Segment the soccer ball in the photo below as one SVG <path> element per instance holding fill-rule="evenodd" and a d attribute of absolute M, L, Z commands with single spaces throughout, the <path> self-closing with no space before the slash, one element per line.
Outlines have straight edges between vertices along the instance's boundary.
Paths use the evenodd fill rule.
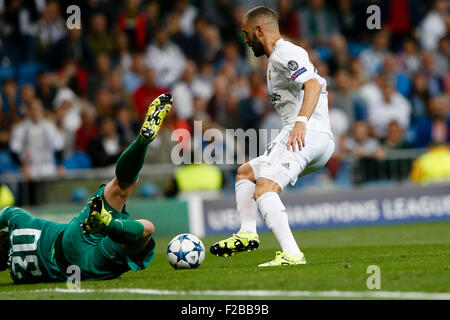
<path fill-rule="evenodd" d="M 167 253 L 167 257 L 170 265 L 176 269 L 190 269 L 197 268 L 203 263 L 205 256 L 205 249 L 203 244 L 201 240 L 197 237 L 188 233 L 178 235 L 171 240 L 168 246 Z"/>

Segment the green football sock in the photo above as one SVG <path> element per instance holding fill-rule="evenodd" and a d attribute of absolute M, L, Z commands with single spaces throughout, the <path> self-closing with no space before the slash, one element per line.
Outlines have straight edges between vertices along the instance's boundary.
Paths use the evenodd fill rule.
<path fill-rule="evenodd" d="M 114 241 L 123 244 L 131 244 L 137 242 L 142 236 L 144 232 L 144 226 L 141 222 L 133 220 L 127 220 L 113 219 L 109 224 L 106 229 L 106 234 Z"/>
<path fill-rule="evenodd" d="M 139 134 L 137 139 L 122 153 L 118 160 L 116 165 L 115 174 L 117 178 L 120 182 L 127 183 L 131 183 L 136 181 L 139 175 L 139 173 L 144 163 L 146 152 L 148 147 L 148 143 L 143 140 Z"/>

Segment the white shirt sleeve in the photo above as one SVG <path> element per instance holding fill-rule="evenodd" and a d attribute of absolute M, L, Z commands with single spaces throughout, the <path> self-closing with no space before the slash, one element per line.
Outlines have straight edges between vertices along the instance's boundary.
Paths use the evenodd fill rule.
<path fill-rule="evenodd" d="M 274 63 L 279 69 L 283 70 L 287 78 L 298 83 L 301 87 L 307 81 L 313 78 L 317 78 L 319 81 L 319 76 L 316 72 L 316 70 L 310 61 L 307 52 L 303 49 L 299 47 L 295 47 L 295 49 L 291 48 L 283 48 L 274 58 Z M 322 84 L 320 80 L 319 82 Z"/>
<path fill-rule="evenodd" d="M 64 146 L 64 140 L 63 136 L 59 131 L 56 126 L 53 122 L 48 121 L 45 125 L 46 127 L 47 134 L 50 138 L 51 144 L 52 142 L 53 151 L 59 151 L 63 150 Z"/>
<path fill-rule="evenodd" d="M 11 135 L 10 144 L 10 148 L 12 152 L 20 154 L 23 151 L 25 135 L 26 131 L 23 123 L 20 123 L 12 128 Z"/>

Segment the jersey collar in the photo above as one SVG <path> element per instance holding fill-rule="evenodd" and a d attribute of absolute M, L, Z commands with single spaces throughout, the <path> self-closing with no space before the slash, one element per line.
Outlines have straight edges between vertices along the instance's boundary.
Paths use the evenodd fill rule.
<path fill-rule="evenodd" d="M 281 39 L 277 40 L 274 46 L 270 56 L 269 55 L 269 59 L 271 58 L 275 50 L 280 46 L 282 41 L 284 41 L 283 38 L 279 38 Z"/>

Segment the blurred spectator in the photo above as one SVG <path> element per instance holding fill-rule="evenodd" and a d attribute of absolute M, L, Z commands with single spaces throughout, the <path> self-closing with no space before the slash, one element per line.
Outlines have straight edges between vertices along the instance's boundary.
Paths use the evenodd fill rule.
<path fill-rule="evenodd" d="M 401 52 L 397 56 L 397 62 L 399 69 L 409 74 L 413 74 L 419 71 L 421 66 L 419 46 L 417 42 L 414 37 L 410 36 L 404 38 Z"/>
<path fill-rule="evenodd" d="M 239 118 L 241 125 L 244 130 L 251 128 L 258 128 L 261 120 L 267 110 L 273 111 L 273 107 L 269 105 L 266 87 L 265 83 L 265 79 L 260 72 L 255 71 L 250 74 L 249 84 L 250 93 L 248 97 L 245 97 L 240 100 L 239 109 Z M 264 129 L 270 129 L 273 120 L 271 114 L 266 114 L 268 118 L 264 120 Z M 281 120 L 274 122 L 276 123 L 275 128 L 279 128 L 279 124 Z M 274 116 L 276 116 L 275 112 Z"/>
<path fill-rule="evenodd" d="M 21 103 L 20 110 L 26 110 L 37 98 L 34 87 L 35 86 L 28 84 L 22 86 L 20 90 L 21 98 Z"/>
<path fill-rule="evenodd" d="M 377 74 L 380 70 L 386 56 L 388 52 L 389 40 L 389 35 L 386 30 L 380 30 L 374 34 L 371 43 L 370 47 L 362 51 L 359 57 L 365 72 L 371 77 Z"/>
<path fill-rule="evenodd" d="M 49 111 L 53 110 L 53 101 L 56 95 L 57 90 L 53 82 L 53 75 L 49 72 L 44 70 L 37 74 L 36 93 L 37 97 L 41 100 L 45 109 Z"/>
<path fill-rule="evenodd" d="M 134 141 L 140 129 L 140 125 L 143 121 L 136 122 L 134 119 L 132 110 L 127 107 L 122 107 L 117 110 L 116 119 L 117 131 L 123 142 L 128 145 Z"/>
<path fill-rule="evenodd" d="M 89 89 L 88 84 L 88 74 L 87 70 L 83 68 L 73 59 L 68 59 L 64 65 L 55 73 L 55 83 L 60 87 L 67 87 L 74 91 L 78 96 L 83 97 L 87 97 Z"/>
<path fill-rule="evenodd" d="M 328 96 L 329 112 L 330 124 L 335 143 L 335 148 L 333 154 L 329 160 L 326 166 L 328 169 L 330 175 L 333 179 L 336 178 L 340 170 L 341 165 L 341 161 L 344 159 L 346 150 L 345 146 L 349 131 L 350 127 L 350 122 L 345 112 L 340 109 L 335 107 L 335 92 L 332 90 L 328 90 Z"/>
<path fill-rule="evenodd" d="M 201 0 L 201 7 L 208 21 L 214 24 L 217 34 L 218 39 L 228 40 L 232 38 L 235 30 L 233 11 L 237 9 L 234 5 L 233 1 L 225 1 L 223 0 L 219 1 Z M 241 5 L 246 5 L 247 7 L 252 5 L 251 1 L 240 2 Z M 264 5 L 263 1 L 259 1 L 259 3 L 255 5 Z M 252 8 L 250 7 L 248 10 Z"/>
<path fill-rule="evenodd" d="M 11 134 L 11 128 L 13 125 L 8 116 L 4 117 L 0 117 L 0 175 L 7 173 L 14 173 L 19 171 L 19 168 L 13 159 L 11 155 L 9 146 L 10 142 Z"/>
<path fill-rule="evenodd" d="M 450 114 L 449 112 L 450 100 L 449 96 L 439 96 L 430 99 L 428 105 L 427 115 L 424 116 L 418 119 L 415 131 L 416 135 L 415 146 L 421 148 L 425 147 L 431 144 L 440 144 L 450 142 Z"/>
<path fill-rule="evenodd" d="M 79 65 L 88 68 L 92 67 L 93 61 L 92 53 L 86 42 L 85 37 L 82 37 L 82 29 L 77 29 L 75 28 L 67 30 L 66 36 L 55 43 L 49 48 L 46 55 L 47 56 L 46 63 L 54 70 L 59 69 L 65 65 L 66 65 L 69 60 L 73 60 Z"/>
<path fill-rule="evenodd" d="M 88 153 L 92 161 L 93 167 L 104 167 L 112 165 L 117 161 L 120 155 L 126 147 L 128 145 L 121 138 L 118 133 L 116 125 L 114 119 L 110 117 L 103 117 L 103 118 L 100 124 L 100 135 L 96 139 L 92 140 L 88 147 Z"/>
<path fill-rule="evenodd" d="M 12 78 L 8 78 L 3 81 L 2 86 L 2 112 L 9 115 L 14 118 L 23 112 L 23 110 L 20 110 L 20 99 L 16 80 Z"/>
<path fill-rule="evenodd" d="M 346 140 L 345 147 L 346 152 L 353 156 L 360 158 L 374 158 L 381 159 L 384 157 L 384 153 L 382 149 L 377 140 L 369 136 L 369 128 L 368 124 L 362 121 L 356 121 L 353 125 L 352 131 L 352 135 Z"/>
<path fill-rule="evenodd" d="M 131 107 L 132 105 L 131 95 L 126 91 L 123 85 L 122 77 L 122 73 L 118 70 L 114 70 L 110 72 L 108 79 L 108 87 L 111 91 L 112 94 L 113 104 L 115 107 L 119 107 L 124 106 Z"/>
<path fill-rule="evenodd" d="M 113 34 L 109 33 L 108 28 L 106 17 L 104 14 L 100 12 L 92 15 L 89 28 L 89 33 L 87 36 L 87 42 L 93 54 L 96 55 L 100 53 L 104 53 L 110 55 L 114 52 L 116 43 Z"/>
<path fill-rule="evenodd" d="M 345 69 L 341 69 L 336 72 L 335 79 L 335 85 L 336 89 L 334 95 L 334 106 L 338 109 L 342 110 L 345 114 L 347 119 L 352 123 L 357 119 L 360 118 L 356 111 L 358 99 L 358 96 L 356 92 L 353 88 L 349 72 Z"/>
<path fill-rule="evenodd" d="M 348 70 L 350 65 L 350 56 L 348 50 L 348 46 L 345 38 L 342 35 L 336 34 L 330 37 L 330 43 L 331 55 L 328 60 L 328 64 L 330 69 L 330 72 L 333 76 L 337 70 L 344 68 Z"/>
<path fill-rule="evenodd" d="M 424 154 L 414 161 L 410 176 L 411 181 L 417 184 L 426 185 L 430 183 L 442 182 L 446 182 L 450 181 L 450 151 L 447 145 L 438 144 L 433 146 Z"/>
<path fill-rule="evenodd" d="M 349 132 L 351 123 L 349 119 L 344 111 L 340 109 L 335 107 L 335 94 L 333 90 L 329 90 L 328 95 L 329 110 L 330 124 L 331 128 L 335 141 L 335 147 L 334 156 L 341 160 L 343 159 L 343 154 L 345 150 L 344 146 Z"/>
<path fill-rule="evenodd" d="M 102 87 L 96 92 L 95 103 L 95 107 L 97 111 L 97 115 L 101 118 L 106 117 L 114 117 L 116 113 L 117 106 L 114 105 L 113 96 L 111 90 L 107 87 Z"/>
<path fill-rule="evenodd" d="M 298 38 L 300 35 L 300 26 L 299 17 L 297 13 L 293 9 L 293 5 L 292 0 L 279 0 L 278 3 L 277 12 L 278 16 L 280 33 L 290 38 Z"/>
<path fill-rule="evenodd" d="M 346 141 L 344 146 L 346 154 L 347 154 L 356 158 L 356 163 L 353 169 L 353 173 L 354 183 L 358 184 L 361 183 L 376 179 L 378 178 L 378 161 L 383 159 L 385 155 L 384 151 L 381 147 L 377 140 L 369 136 L 369 127 L 367 123 L 360 121 L 353 123 L 352 134 Z"/>
<path fill-rule="evenodd" d="M 144 74 L 144 84 L 141 86 L 134 92 L 133 97 L 134 104 L 137 115 L 140 119 L 143 118 L 147 111 L 150 103 L 161 94 L 168 90 L 162 87 L 161 87 L 156 84 L 156 77 L 154 69 L 147 69 Z M 176 103 L 176 101 L 173 102 Z"/>
<path fill-rule="evenodd" d="M 411 107 L 409 101 L 396 91 L 393 83 L 389 80 L 384 80 L 381 88 L 382 98 L 368 105 L 368 120 L 370 124 L 374 128 L 375 134 L 378 138 L 384 138 L 387 133 L 387 128 L 390 122 L 394 120 L 398 122 L 403 129 L 407 129 L 410 123 Z"/>
<path fill-rule="evenodd" d="M 95 71 L 89 75 L 88 86 L 88 97 L 92 102 L 95 98 L 96 92 L 102 87 L 106 87 L 109 85 L 111 69 L 111 61 L 109 55 L 105 53 L 99 53 L 96 57 Z"/>
<path fill-rule="evenodd" d="M 194 32 L 194 21 L 198 14 L 197 8 L 191 4 L 189 0 L 176 0 L 175 2 L 174 11 L 180 15 L 180 23 L 181 31 L 188 36 L 191 36 Z"/>
<path fill-rule="evenodd" d="M 352 58 L 350 59 L 349 68 L 350 75 L 351 77 L 352 85 L 355 89 L 359 89 L 368 82 L 369 78 L 368 74 L 365 72 L 359 59 L 357 58 Z"/>
<path fill-rule="evenodd" d="M 26 116 L 23 121 L 13 127 L 10 142 L 10 148 L 13 158 L 20 167 L 28 183 L 26 185 L 28 199 L 22 199 L 24 203 L 33 205 L 39 203 L 40 199 L 42 185 L 38 180 L 44 177 L 53 176 L 57 174 L 62 177 L 65 173 L 62 162 L 63 139 L 59 133 L 54 123 L 44 118 L 42 103 L 38 100 L 36 100 L 25 110 Z M 59 165 L 55 165 L 55 159 L 57 164 Z"/>
<path fill-rule="evenodd" d="M 12 1 L 1 1 L 0 13 L 2 21 L 2 48 L 4 42 L 4 48 L 6 56 L 4 62 L 8 64 L 17 64 L 19 63 L 33 60 L 36 56 L 36 22 L 41 12 L 45 10 L 45 4 L 38 1 L 29 1 L 16 0 Z"/>
<path fill-rule="evenodd" d="M 50 46 L 62 39 L 65 35 L 65 22 L 61 14 L 61 9 L 57 0 L 51 0 L 47 1 L 47 5 L 40 18 L 37 24 L 37 32 L 39 39 L 40 48 L 43 52 Z"/>
<path fill-rule="evenodd" d="M 80 114 L 81 120 L 81 124 L 75 134 L 75 140 L 74 142 L 75 146 L 75 150 L 83 152 L 88 152 L 88 148 L 91 142 L 97 137 L 99 133 L 99 129 L 97 124 L 95 120 L 95 109 L 89 106 L 84 105 L 81 110 Z"/>
<path fill-rule="evenodd" d="M 153 164 L 158 163 L 167 163 L 172 162 L 172 158 L 173 147 L 178 144 L 182 145 L 186 147 L 191 145 L 191 139 L 189 123 L 185 120 L 176 118 L 174 112 L 169 112 L 166 117 L 162 126 L 156 137 L 149 146 L 145 159 L 145 163 Z M 181 141 L 172 141 L 172 135 L 176 132 L 181 135 Z"/>
<path fill-rule="evenodd" d="M 442 85 L 442 80 L 436 72 L 436 68 L 434 60 L 434 56 L 432 52 L 423 52 L 422 55 L 421 64 L 423 69 L 423 73 L 427 79 L 427 84 L 431 95 L 434 96 L 441 94 L 443 90 Z"/>
<path fill-rule="evenodd" d="M 386 138 L 383 140 L 382 147 L 386 155 L 386 160 L 378 164 L 378 168 L 381 173 L 379 178 L 388 179 L 403 180 L 407 178 L 412 164 L 412 159 L 399 157 L 395 154 L 401 150 L 409 147 L 405 140 L 405 130 L 395 121 L 393 121 L 388 125 Z"/>
<path fill-rule="evenodd" d="M 116 45 L 116 52 L 114 53 L 115 63 L 118 67 L 121 72 L 127 72 L 131 69 L 133 61 L 132 55 L 129 46 L 129 42 L 127 37 L 125 33 L 120 32 L 115 35 Z"/>
<path fill-rule="evenodd" d="M 147 19 L 145 14 L 139 11 L 140 0 L 125 0 L 125 7 L 119 15 L 117 19 L 116 31 L 127 33 L 126 34 L 130 42 L 130 48 L 133 50 L 140 51 L 144 49 L 146 44 L 147 38 L 147 27 L 146 23 Z"/>
<path fill-rule="evenodd" d="M 412 10 L 414 10 L 417 5 L 414 0 L 398 0 L 394 1 L 389 1 L 387 8 L 387 25 L 392 33 L 393 47 L 398 50 L 398 45 L 404 35 L 405 36 L 412 29 L 413 23 L 413 15 Z"/>
<path fill-rule="evenodd" d="M 427 85 L 427 81 L 425 77 L 422 73 L 417 73 L 413 76 L 412 83 L 412 88 L 410 93 L 409 100 L 411 104 L 411 120 L 414 124 L 419 119 L 425 116 L 426 114 L 428 102 L 430 98 L 430 93 Z"/>
<path fill-rule="evenodd" d="M 402 94 L 405 97 L 409 96 L 411 88 L 411 80 L 409 76 L 400 69 L 398 67 L 394 54 L 389 53 L 386 56 L 382 65 L 381 72 L 382 73 L 393 81 L 398 92 Z"/>
<path fill-rule="evenodd" d="M 124 89 L 131 94 L 143 84 L 144 80 L 144 76 L 146 68 L 144 60 L 144 55 L 136 53 L 132 55 L 132 63 L 130 69 L 125 71 L 122 76 L 122 80 Z"/>
<path fill-rule="evenodd" d="M 144 13 L 146 21 L 146 37 L 147 41 L 153 41 L 153 38 L 155 31 L 160 24 L 161 22 L 161 17 L 162 13 L 161 11 L 160 2 L 156 0 L 151 0 L 147 2 L 147 3 L 144 10 Z"/>
<path fill-rule="evenodd" d="M 446 25 L 448 18 L 448 1 L 444 0 L 433 0 L 432 10 L 428 12 L 422 21 L 419 27 L 420 37 L 421 46 L 426 50 L 436 50 L 438 46 L 439 39 L 445 35 L 447 31 L 447 27 Z"/>
<path fill-rule="evenodd" d="M 149 45 L 146 51 L 145 60 L 147 67 L 153 69 L 158 76 L 156 80 L 157 85 L 165 87 L 170 87 L 181 77 L 185 64 L 185 58 L 183 53 L 178 46 L 169 39 L 168 30 L 161 28 L 157 28 L 155 35 L 155 42 Z"/>
<path fill-rule="evenodd" d="M 213 94 L 211 98 L 208 103 L 207 111 L 212 120 L 214 121 L 218 118 L 221 113 L 225 111 L 226 105 L 226 101 L 230 91 L 230 85 L 227 79 L 224 75 L 219 75 L 214 79 L 214 83 Z"/>
<path fill-rule="evenodd" d="M 233 42 L 228 42 L 223 46 L 222 53 L 222 57 L 216 62 L 216 68 L 220 73 L 221 71 L 227 75 L 230 80 L 232 80 L 239 76 L 246 75 L 250 72 L 249 67 L 247 63 L 239 54 L 239 50 L 237 45 Z"/>
<path fill-rule="evenodd" d="M 65 159 L 72 155 L 74 151 L 74 132 L 69 129 L 65 126 L 65 108 L 61 107 L 55 109 L 52 115 L 53 117 L 53 121 L 55 125 L 57 130 L 63 141 L 64 148 L 61 150 L 63 159 Z"/>
<path fill-rule="evenodd" d="M 450 33 L 447 33 L 447 35 L 443 37 L 439 40 L 438 49 L 434 52 L 435 70 L 437 75 L 444 78 L 444 77 L 448 77 L 449 69 L 450 63 L 449 65 L 450 47 Z"/>
<path fill-rule="evenodd" d="M 338 11 L 337 18 L 339 29 L 342 35 L 349 40 L 354 40 L 352 41 L 358 40 L 360 32 L 360 26 L 357 13 L 351 0 L 338 0 L 337 7 Z"/>
<path fill-rule="evenodd" d="M 206 82 L 200 81 L 197 77 L 197 68 L 194 62 L 190 60 L 187 60 L 181 81 L 175 84 L 171 91 L 174 99 L 174 111 L 176 112 L 177 116 L 183 119 L 189 119 L 193 116 L 194 110 L 194 98 L 197 96 L 206 100 L 210 98 L 212 89 Z"/>
<path fill-rule="evenodd" d="M 402 149 L 407 148 L 407 144 L 405 142 L 404 137 L 404 133 L 405 131 L 400 125 L 397 121 L 394 121 L 390 122 L 387 128 L 387 133 L 386 137 L 383 142 L 383 147 L 385 150 L 394 149 Z"/>
<path fill-rule="evenodd" d="M 53 102 L 54 110 L 60 109 L 62 120 L 62 127 L 69 132 L 74 133 L 81 126 L 81 121 L 80 116 L 81 106 L 80 102 L 78 98 L 71 89 L 67 88 L 62 88 L 58 90 L 58 91 Z"/>
<path fill-rule="evenodd" d="M 330 36 L 337 32 L 338 32 L 338 23 L 336 15 L 334 11 L 326 5 L 326 1 L 322 0 L 308 0 L 306 7 L 300 10 L 300 19 L 302 36 L 316 45 L 324 45 L 328 44 Z"/>
<path fill-rule="evenodd" d="M 242 128 L 242 124 L 240 122 L 240 118 L 238 112 L 239 102 L 239 98 L 236 94 L 230 93 L 227 98 L 225 104 L 225 108 L 221 110 L 223 112 L 218 113 L 217 121 L 220 126 L 224 128 L 235 129 Z"/>

